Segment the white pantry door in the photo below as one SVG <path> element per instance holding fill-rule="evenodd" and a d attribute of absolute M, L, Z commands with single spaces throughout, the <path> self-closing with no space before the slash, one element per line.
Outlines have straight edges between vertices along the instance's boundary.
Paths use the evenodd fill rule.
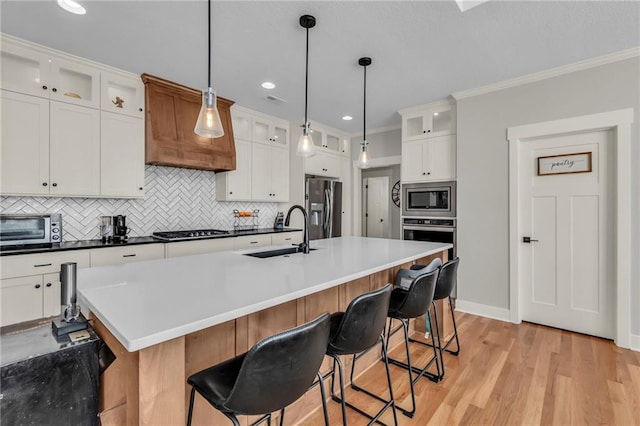
<path fill-rule="evenodd" d="M 615 289 L 613 261 L 614 241 L 614 214 L 615 190 L 610 163 L 614 157 L 613 147 L 614 136 L 612 131 L 604 130 L 534 139 L 523 142 L 519 160 L 519 206 L 521 230 L 519 251 L 521 270 L 520 277 L 522 320 L 606 338 L 613 338 L 615 327 L 613 303 L 615 299 Z M 562 174 L 537 176 L 537 159 L 540 157 L 592 151 L 592 171 L 588 173 Z M 523 237 L 531 237 L 532 243 L 525 243 Z"/>
<path fill-rule="evenodd" d="M 390 238 L 389 231 L 389 181 L 388 177 L 374 177 L 364 179 L 366 199 L 366 237 Z"/>

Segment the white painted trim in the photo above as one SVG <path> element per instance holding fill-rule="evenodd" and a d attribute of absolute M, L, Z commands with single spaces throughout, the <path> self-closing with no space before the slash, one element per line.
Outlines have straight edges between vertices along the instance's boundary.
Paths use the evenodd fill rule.
<path fill-rule="evenodd" d="M 631 153 L 631 124 L 634 120 L 633 108 L 520 126 L 506 129 L 509 144 L 509 277 L 511 322 L 521 322 L 519 290 L 519 265 L 518 250 L 519 244 L 518 161 L 521 142 L 531 138 L 564 134 L 581 131 L 592 131 L 602 129 L 614 129 L 616 151 L 615 179 L 617 183 L 616 206 L 616 231 L 615 235 L 616 253 L 615 273 L 616 279 L 616 299 L 615 303 L 616 321 L 614 342 L 620 347 L 629 348 L 631 343 L 631 256 Z"/>
<path fill-rule="evenodd" d="M 456 306 L 455 310 L 457 311 L 494 319 L 507 322 L 512 322 L 509 309 L 501 308 L 489 305 L 487 305 L 456 299 Z"/>
<path fill-rule="evenodd" d="M 426 104 L 423 104 L 402 109 L 397 111 L 401 115 L 412 114 L 418 112 L 422 112 L 423 110 L 450 106 L 455 105 L 455 100 L 450 97 Z"/>
<path fill-rule="evenodd" d="M 400 130 L 401 128 L 401 124 L 396 124 L 398 125 L 393 125 L 376 128 L 367 130 L 367 134 L 370 134 L 368 135 L 383 133 L 396 130 Z M 359 132 L 350 133 L 349 135 L 351 138 L 364 136 L 362 131 L 357 131 Z"/>
<path fill-rule="evenodd" d="M 468 90 L 453 93 L 452 96 L 458 100 L 485 94 L 501 90 L 531 83 L 587 69 L 612 63 L 633 58 L 640 56 L 640 47 L 634 47 L 629 49 L 574 63 L 511 79 L 491 84 Z"/>
<path fill-rule="evenodd" d="M 640 352 L 640 335 L 636 335 L 632 334 L 631 336 L 630 349 L 634 351 Z"/>
<path fill-rule="evenodd" d="M 353 226 L 352 231 L 352 235 L 357 236 L 362 236 L 362 222 L 361 218 L 362 204 L 362 170 L 357 165 L 357 160 L 352 163 L 353 171 L 352 175 L 353 179 L 352 183 L 353 195 L 353 211 L 352 222 Z M 397 164 L 401 164 L 401 156 L 393 156 L 389 157 L 373 158 L 370 160 L 371 168 L 375 168 L 392 166 Z"/>

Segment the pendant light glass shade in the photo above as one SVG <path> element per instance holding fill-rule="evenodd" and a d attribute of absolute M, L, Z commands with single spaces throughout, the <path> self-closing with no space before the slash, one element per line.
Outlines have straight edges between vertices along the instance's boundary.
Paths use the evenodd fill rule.
<path fill-rule="evenodd" d="M 361 149 L 357 162 L 357 167 L 361 169 L 366 169 L 370 167 L 370 159 L 371 161 L 367 148 L 367 143 L 368 142 L 364 141 L 361 145 Z"/>
<path fill-rule="evenodd" d="M 198 135 L 209 138 L 218 138 L 224 135 L 224 131 L 217 107 L 216 95 L 212 88 L 208 88 L 208 90 L 203 93 L 203 102 L 194 131 Z"/>
<path fill-rule="evenodd" d="M 364 71 L 363 112 L 363 140 L 361 144 L 361 150 L 357 162 L 357 167 L 364 169 L 369 168 L 371 159 L 368 152 L 368 143 L 366 140 L 366 67 L 370 65 L 372 61 L 370 57 L 363 57 L 359 59 L 358 63 L 363 67 Z"/>
<path fill-rule="evenodd" d="M 307 122 L 306 125 L 303 125 L 303 132 L 298 142 L 296 153 L 299 156 L 304 157 L 308 157 L 312 156 L 316 154 L 316 148 L 313 142 L 313 140 L 308 127 L 309 125 Z"/>
<path fill-rule="evenodd" d="M 304 15 L 300 17 L 299 22 L 302 27 L 306 29 L 306 58 L 305 81 L 305 107 L 304 124 L 302 125 L 303 131 L 297 145 L 296 154 L 302 157 L 310 157 L 316 154 L 316 148 L 313 142 L 310 129 L 310 124 L 307 117 L 308 103 L 308 73 L 309 68 L 308 64 L 309 60 L 309 29 L 314 27 L 316 23 L 315 17 L 308 15 Z"/>
<path fill-rule="evenodd" d="M 202 105 L 194 130 L 194 132 L 200 136 L 210 138 L 218 138 L 224 136 L 224 131 L 217 107 L 217 97 L 211 86 L 211 0 L 208 3 L 208 87 L 206 91 L 203 91 L 203 100 Z"/>

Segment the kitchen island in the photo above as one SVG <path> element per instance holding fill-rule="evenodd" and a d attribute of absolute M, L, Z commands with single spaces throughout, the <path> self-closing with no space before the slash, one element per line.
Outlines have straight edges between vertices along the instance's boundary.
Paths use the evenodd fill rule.
<path fill-rule="evenodd" d="M 435 257 L 446 259 L 447 244 L 353 237 L 312 241 L 310 254 L 297 254 L 262 259 L 246 256 L 244 252 L 223 252 L 80 270 L 77 275 L 81 303 L 90 311 L 96 331 L 109 345 L 118 358 L 102 377 L 100 407 L 102 424 L 184 424 L 188 399 L 186 377 L 202 369 L 244 352 L 261 339 L 313 319 L 322 313 L 344 310 L 353 297 L 392 282 L 396 271 L 417 262 L 424 263 Z M 299 419 L 320 404 L 318 392 L 310 392 L 287 411 L 287 424 Z M 198 397 L 193 424 L 225 424 L 226 420 Z"/>

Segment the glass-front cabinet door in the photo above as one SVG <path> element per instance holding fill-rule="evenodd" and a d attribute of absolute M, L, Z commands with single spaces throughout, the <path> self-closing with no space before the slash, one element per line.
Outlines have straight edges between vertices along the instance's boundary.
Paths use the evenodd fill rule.
<path fill-rule="evenodd" d="M 144 117 L 144 86 L 140 78 L 136 78 L 126 77 L 111 73 L 105 72 L 101 72 L 101 110 L 140 118 Z"/>
<path fill-rule="evenodd" d="M 99 108 L 100 104 L 99 99 L 100 77 L 100 72 L 96 69 L 85 66 L 72 62 L 56 58 L 53 58 L 51 64 L 51 84 L 50 99 L 54 99 L 62 102 L 95 108 Z"/>
<path fill-rule="evenodd" d="M 443 105 L 426 109 L 403 115 L 402 138 L 405 141 L 415 140 L 427 137 L 433 137 L 446 135 L 456 133 L 455 122 L 455 112 L 453 106 L 449 105 Z"/>
<path fill-rule="evenodd" d="M 0 58 L 0 84 L 2 89 L 45 98 L 49 98 L 50 82 L 50 58 L 46 55 L 11 44 L 11 43 L 4 40 Z"/>

